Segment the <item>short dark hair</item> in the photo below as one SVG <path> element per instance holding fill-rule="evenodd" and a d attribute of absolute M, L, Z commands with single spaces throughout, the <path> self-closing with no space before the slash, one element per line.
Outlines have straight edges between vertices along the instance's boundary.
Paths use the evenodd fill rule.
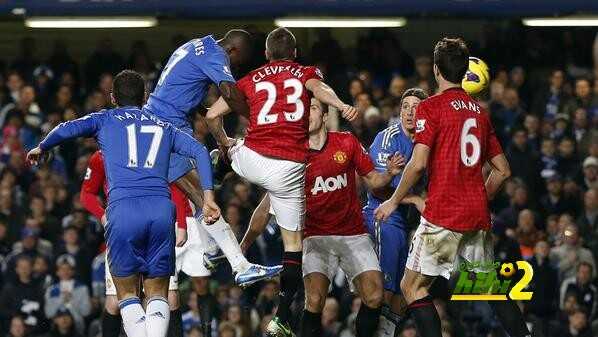
<path fill-rule="evenodd" d="M 415 88 L 410 88 L 405 91 L 401 97 L 401 103 L 405 98 L 410 97 L 415 97 L 421 100 L 427 99 L 428 95 L 424 90 L 420 88 L 414 87 Z"/>
<path fill-rule="evenodd" d="M 468 68 L 469 58 L 469 51 L 467 46 L 461 38 L 446 38 L 446 37 L 437 42 L 434 51 L 434 63 L 438 68 L 443 78 L 452 83 L 461 83 L 462 80 Z"/>
<path fill-rule="evenodd" d="M 271 60 L 293 59 L 296 46 L 296 39 L 294 35 L 286 28 L 282 27 L 274 30 L 269 33 L 266 40 L 266 49 Z"/>
<path fill-rule="evenodd" d="M 142 75 L 132 70 L 124 70 L 117 74 L 113 81 L 112 92 L 117 106 L 142 106 L 145 96 L 145 82 Z"/>

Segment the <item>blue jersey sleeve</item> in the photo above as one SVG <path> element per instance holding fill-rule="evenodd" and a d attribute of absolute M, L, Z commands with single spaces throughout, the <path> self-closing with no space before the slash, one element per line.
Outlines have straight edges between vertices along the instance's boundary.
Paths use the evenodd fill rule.
<path fill-rule="evenodd" d="M 95 136 L 100 129 L 106 113 L 99 113 L 92 113 L 75 120 L 62 123 L 55 127 L 45 138 L 40 144 L 40 148 L 44 151 L 48 150 L 69 139 L 80 137 L 90 137 Z"/>
<path fill-rule="evenodd" d="M 213 190 L 213 176 L 210 156 L 206 147 L 189 135 L 179 130 L 172 126 L 168 126 L 168 130 L 172 133 L 173 145 L 173 151 L 184 156 L 193 158 L 196 164 L 202 187 L 205 190 Z"/>
<path fill-rule="evenodd" d="M 199 56 L 198 60 L 198 64 L 200 68 L 209 79 L 218 86 L 220 83 L 225 81 L 230 82 L 236 82 L 232 74 L 230 66 L 228 57 L 223 51 L 219 50 L 213 50 L 207 52 L 203 55 Z"/>

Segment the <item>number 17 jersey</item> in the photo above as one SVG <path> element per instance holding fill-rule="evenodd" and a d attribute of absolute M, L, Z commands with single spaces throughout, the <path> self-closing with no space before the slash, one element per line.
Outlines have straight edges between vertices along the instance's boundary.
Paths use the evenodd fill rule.
<path fill-rule="evenodd" d="M 310 99 L 305 83 L 310 79 L 323 80 L 321 72 L 314 66 L 304 66 L 291 61 L 274 61 L 254 70 L 237 82 L 237 86 L 245 95 L 249 108 L 249 123 L 244 145 L 263 156 L 303 163 L 306 162 L 308 150 L 308 134 Z"/>
<path fill-rule="evenodd" d="M 502 152 L 487 112 L 460 88 L 452 88 L 419 103 L 416 112 L 416 126 L 415 143 L 424 144 L 430 148 L 428 164 L 428 196 L 423 216 L 428 221 L 436 225 L 458 232 L 486 229 L 490 229 L 490 216 L 482 168 L 486 162 Z"/>

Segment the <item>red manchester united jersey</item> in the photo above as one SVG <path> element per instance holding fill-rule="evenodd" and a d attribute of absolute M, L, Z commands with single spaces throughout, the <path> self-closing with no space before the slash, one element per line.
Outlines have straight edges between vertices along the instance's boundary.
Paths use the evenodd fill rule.
<path fill-rule="evenodd" d="M 422 101 L 416 109 L 416 129 L 415 142 L 426 145 L 431 149 L 428 165 L 428 197 L 423 216 L 432 223 L 459 232 L 490 228 L 490 217 L 482 169 L 485 162 L 503 151 L 496 137 L 487 112 L 460 88 L 453 88 Z"/>
<path fill-rule="evenodd" d="M 349 133 L 333 132 L 328 132 L 328 138 L 322 150 L 309 150 L 306 174 L 306 224 L 304 230 L 304 237 L 319 235 L 354 235 L 366 233 L 363 221 L 360 202 L 357 194 L 355 173 L 361 176 L 366 175 L 375 169 L 369 156 L 355 136 Z"/>
<path fill-rule="evenodd" d="M 81 187 L 80 200 L 84 208 L 100 220 L 105 213 L 105 209 L 99 198 L 100 189 L 103 189 L 104 195 L 108 198 L 108 190 L 107 181 L 105 177 L 105 168 L 101 151 L 97 151 L 91 156 L 84 180 Z M 186 217 L 192 215 L 192 211 L 188 199 L 183 192 L 178 189 L 175 184 L 171 184 L 171 192 L 172 200 L 175 205 L 176 209 L 177 226 L 181 228 L 186 228 Z"/>
<path fill-rule="evenodd" d="M 291 61 L 276 61 L 267 64 L 251 72 L 237 83 L 238 88 L 245 94 L 250 109 L 249 124 L 244 145 L 265 156 L 298 162 L 305 162 L 308 149 L 308 123 L 310 98 L 304 84 L 310 79 L 322 79 L 321 72 L 314 66 L 304 66 Z"/>

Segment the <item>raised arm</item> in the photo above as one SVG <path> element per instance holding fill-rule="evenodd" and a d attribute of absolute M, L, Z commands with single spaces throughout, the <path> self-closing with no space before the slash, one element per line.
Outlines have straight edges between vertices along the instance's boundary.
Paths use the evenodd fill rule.
<path fill-rule="evenodd" d="M 210 132 L 216 140 L 219 145 L 225 147 L 230 145 L 230 139 L 226 133 L 223 124 L 223 116 L 227 114 L 231 111 L 228 105 L 222 96 L 214 102 L 208 110 L 206 117 L 206 121 Z"/>
<path fill-rule="evenodd" d="M 93 113 L 75 120 L 62 123 L 57 126 L 42 140 L 38 146 L 30 151 L 27 155 L 27 160 L 31 163 L 36 165 L 38 164 L 43 153 L 69 139 L 80 137 L 90 137 L 95 135 L 99 131 L 105 113 Z"/>
<path fill-rule="evenodd" d="M 333 106 L 334 107 L 341 111 L 343 118 L 352 121 L 357 118 L 358 114 L 355 108 L 341 101 L 336 94 L 333 89 L 322 81 L 313 77 L 305 82 L 305 87 L 313 94 L 315 98 L 327 105 Z"/>
<path fill-rule="evenodd" d="M 270 201 L 267 193 L 262 199 L 252 214 L 248 228 L 240 244 L 241 250 L 245 253 L 257 238 L 263 232 L 267 225 L 270 218 L 270 212 L 269 214 L 270 205 Z"/>

